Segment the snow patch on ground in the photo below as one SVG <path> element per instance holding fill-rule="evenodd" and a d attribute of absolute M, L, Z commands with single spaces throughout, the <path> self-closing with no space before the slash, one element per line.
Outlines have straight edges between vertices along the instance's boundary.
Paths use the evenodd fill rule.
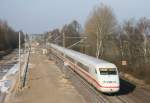
<path fill-rule="evenodd" d="M 8 93 L 9 88 L 10 89 L 12 82 L 11 80 L 8 80 L 8 77 L 12 75 L 14 75 L 18 72 L 19 64 L 15 64 L 4 76 L 0 81 L 0 92 L 5 93 L 3 92 Z"/>

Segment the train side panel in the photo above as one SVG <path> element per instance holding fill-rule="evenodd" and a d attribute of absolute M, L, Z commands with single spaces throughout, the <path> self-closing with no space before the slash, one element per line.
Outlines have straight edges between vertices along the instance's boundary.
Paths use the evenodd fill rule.
<path fill-rule="evenodd" d="M 54 54 L 68 65 L 70 68 L 81 76 L 87 81 L 91 84 L 97 89 L 102 92 L 109 93 L 117 92 L 119 89 L 119 85 L 114 85 L 118 83 L 117 82 L 111 85 L 107 85 L 110 83 L 108 83 L 105 85 L 104 81 L 106 81 L 110 79 L 113 80 L 114 78 L 114 81 L 117 81 L 118 78 L 117 77 L 115 78 L 111 77 L 113 78 L 104 78 L 102 77 L 104 76 L 100 75 L 99 69 L 96 64 L 94 67 L 94 64 L 90 65 L 87 65 L 87 63 L 85 61 L 81 63 L 78 61 L 77 60 L 77 59 L 72 58 L 75 55 L 70 53 L 68 55 L 67 52 L 65 50 L 63 51 L 59 48 L 62 48 L 60 47 L 59 46 L 57 51 L 57 47 L 54 49 L 52 49 L 53 54 Z M 77 53 L 78 57 L 80 54 Z M 107 64 L 106 67 L 108 67 Z M 68 51 L 71 52 L 73 51 Z M 73 55 L 73 56 L 69 56 L 72 55 Z M 84 55 L 83 57 L 85 57 Z M 108 75 L 106 76 L 108 77 Z M 60 49 L 60 52 L 59 50 Z"/>

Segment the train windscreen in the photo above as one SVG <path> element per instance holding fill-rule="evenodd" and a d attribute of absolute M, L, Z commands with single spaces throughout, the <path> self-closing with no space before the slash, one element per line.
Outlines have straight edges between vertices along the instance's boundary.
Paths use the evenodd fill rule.
<path fill-rule="evenodd" d="M 100 68 L 99 71 L 100 69 L 100 74 L 103 75 L 116 75 L 117 73 L 116 68 Z"/>

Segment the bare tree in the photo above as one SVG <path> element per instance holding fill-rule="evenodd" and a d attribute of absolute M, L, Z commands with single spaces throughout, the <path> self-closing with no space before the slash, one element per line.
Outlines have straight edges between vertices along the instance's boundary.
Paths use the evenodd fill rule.
<path fill-rule="evenodd" d="M 86 23 L 85 27 L 85 31 L 87 34 L 89 38 L 88 42 L 89 41 L 91 45 L 92 46 L 96 46 L 96 57 L 98 58 L 102 56 L 103 55 L 104 47 L 103 49 L 103 44 L 105 41 L 108 35 L 109 35 L 113 34 L 116 23 L 116 19 L 113 13 L 111 8 L 109 6 L 102 4 L 100 6 L 96 7 L 95 8 L 93 11 L 91 15 Z M 95 42 L 96 40 L 96 44 Z"/>
<path fill-rule="evenodd" d="M 144 17 L 140 19 L 137 25 L 138 27 L 139 32 L 143 35 L 144 39 L 143 47 L 144 55 L 145 61 L 147 57 L 147 49 L 148 39 L 147 38 L 149 34 L 150 30 L 150 20 Z"/>

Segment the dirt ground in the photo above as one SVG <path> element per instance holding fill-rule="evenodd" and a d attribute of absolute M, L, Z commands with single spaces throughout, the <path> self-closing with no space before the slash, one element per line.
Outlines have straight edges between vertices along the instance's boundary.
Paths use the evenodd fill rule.
<path fill-rule="evenodd" d="M 61 72 L 54 63 L 54 62 L 48 60 L 48 59 L 46 56 L 37 54 L 31 54 L 30 65 L 29 63 L 30 71 L 29 69 L 30 78 L 28 84 L 29 88 L 23 90 L 23 92 L 18 95 L 17 95 L 14 93 L 8 102 L 9 103 L 85 103 L 85 101 L 83 97 L 79 94 L 71 83 L 66 79 L 64 74 L 61 73 Z"/>

